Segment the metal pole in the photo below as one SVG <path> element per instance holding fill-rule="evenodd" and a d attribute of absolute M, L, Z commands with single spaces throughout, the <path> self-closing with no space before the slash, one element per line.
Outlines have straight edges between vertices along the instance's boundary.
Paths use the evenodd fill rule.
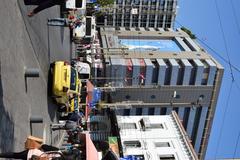
<path fill-rule="evenodd" d="M 25 77 L 39 77 L 39 69 L 35 68 L 25 68 Z"/>
<path fill-rule="evenodd" d="M 34 117 L 30 117 L 30 123 L 43 123 L 43 118 L 42 117 L 32 116 Z"/>
<path fill-rule="evenodd" d="M 174 106 L 187 106 L 185 105 L 191 106 L 195 104 L 194 102 L 188 103 L 170 103 L 172 102 L 166 103 L 135 103 L 137 102 L 133 103 L 135 102 L 131 103 L 120 103 L 116 102 L 118 103 L 101 103 L 100 105 L 104 107 L 105 106 L 109 107 L 113 106 L 112 107 L 116 106 L 117 107 L 132 106 L 136 105 L 137 106 L 171 106 L 169 105 Z"/>

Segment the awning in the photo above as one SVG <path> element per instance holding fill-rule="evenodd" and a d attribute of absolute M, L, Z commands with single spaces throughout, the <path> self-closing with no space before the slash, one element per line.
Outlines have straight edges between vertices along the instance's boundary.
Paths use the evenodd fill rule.
<path fill-rule="evenodd" d="M 100 89 L 93 86 L 93 84 L 89 81 L 87 81 L 87 95 L 86 102 L 85 117 L 87 121 L 88 115 L 90 113 L 91 109 L 95 107 L 98 102 L 99 104 L 99 102 L 101 99 L 101 95 L 102 93 Z"/>
<path fill-rule="evenodd" d="M 87 133 L 85 134 L 86 138 L 86 160 L 97 160 L 99 159 L 97 150 L 96 149 L 90 137 L 90 134 Z"/>
<path fill-rule="evenodd" d="M 80 132 L 82 133 L 78 133 L 79 138 L 82 143 L 84 148 L 81 148 L 81 150 L 84 154 L 82 155 L 87 156 L 82 158 L 85 158 L 87 160 L 99 160 L 99 157 L 98 152 L 90 137 L 90 134 L 88 133 L 84 133 Z"/>
<path fill-rule="evenodd" d="M 90 105 L 89 107 L 88 105 L 90 101 L 91 103 L 92 99 L 92 94 L 94 87 L 92 83 L 88 80 L 87 83 L 87 92 L 86 103 L 85 112 L 85 116 L 86 122 L 88 120 L 88 116 L 91 111 Z"/>

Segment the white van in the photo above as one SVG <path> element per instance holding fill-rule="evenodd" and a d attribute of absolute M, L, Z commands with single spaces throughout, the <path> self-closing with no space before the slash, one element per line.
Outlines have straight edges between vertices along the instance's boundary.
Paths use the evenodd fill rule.
<path fill-rule="evenodd" d="M 86 33 L 85 37 L 86 39 L 90 39 L 90 41 L 95 39 L 96 29 L 96 20 L 95 16 L 86 16 Z"/>
<path fill-rule="evenodd" d="M 86 33 L 86 19 L 84 16 L 81 20 L 82 24 L 81 25 L 76 27 L 76 28 L 73 29 L 73 41 L 78 44 L 80 44 L 82 39 L 85 37 Z"/>
<path fill-rule="evenodd" d="M 66 3 L 66 8 L 69 9 L 85 10 L 86 10 L 86 0 L 67 0 Z"/>
<path fill-rule="evenodd" d="M 96 29 L 96 20 L 94 16 L 88 16 L 84 17 L 81 21 L 82 21 L 82 24 L 74 29 L 73 32 L 73 41 L 78 44 L 82 42 L 83 41 L 89 43 L 95 39 Z"/>

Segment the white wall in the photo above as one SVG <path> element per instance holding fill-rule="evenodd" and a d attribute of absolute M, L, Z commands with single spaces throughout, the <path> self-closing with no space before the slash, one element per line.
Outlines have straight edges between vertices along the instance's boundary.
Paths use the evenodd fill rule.
<path fill-rule="evenodd" d="M 181 138 L 178 128 L 175 123 L 174 120 L 171 115 L 158 116 L 154 115 L 156 116 L 117 116 L 117 120 L 120 127 L 122 122 L 123 123 L 136 123 L 137 127 L 137 129 L 120 129 L 121 144 L 122 142 L 124 156 L 129 155 L 144 155 L 145 159 L 148 157 L 153 160 L 158 159 L 160 155 L 174 155 L 175 159 L 178 160 L 187 160 L 192 158 L 187 155 L 188 150 L 186 146 L 188 144 L 184 144 L 184 142 Z M 147 129 L 143 131 L 139 122 L 143 117 L 145 118 L 149 118 L 149 122 L 152 124 L 159 124 L 159 123 L 163 124 L 163 128 L 153 129 Z M 141 144 L 141 147 L 127 147 L 124 145 L 124 141 L 132 141 L 134 140 L 139 140 Z M 157 142 L 168 142 L 170 145 L 170 147 L 156 147 L 155 144 Z"/>

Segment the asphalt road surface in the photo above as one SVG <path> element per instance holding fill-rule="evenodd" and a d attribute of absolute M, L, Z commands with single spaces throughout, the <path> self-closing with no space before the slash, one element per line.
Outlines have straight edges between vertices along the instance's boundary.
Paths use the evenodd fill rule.
<path fill-rule="evenodd" d="M 70 60 L 71 55 L 70 53 L 71 47 L 70 42 L 69 29 L 60 27 L 47 27 L 47 18 L 54 18 L 60 16 L 60 6 L 55 6 L 45 10 L 30 18 L 27 16 L 27 12 L 34 8 L 34 6 L 25 6 L 22 0 L 1 0 L 0 9 L 0 152 L 9 151 L 20 151 L 24 149 L 24 142 L 27 136 L 31 134 L 37 136 L 43 137 L 46 143 L 51 144 L 49 143 L 57 144 L 61 137 L 58 131 L 51 136 L 49 126 L 51 122 L 56 122 L 58 115 L 56 111 L 57 107 L 53 102 L 50 96 L 48 78 L 49 64 L 57 60 Z M 37 78 L 25 78 L 24 74 L 26 68 L 36 68 L 40 70 L 40 76 Z M 37 117 L 43 117 L 43 123 L 34 123 L 30 124 L 30 117 Z"/>

